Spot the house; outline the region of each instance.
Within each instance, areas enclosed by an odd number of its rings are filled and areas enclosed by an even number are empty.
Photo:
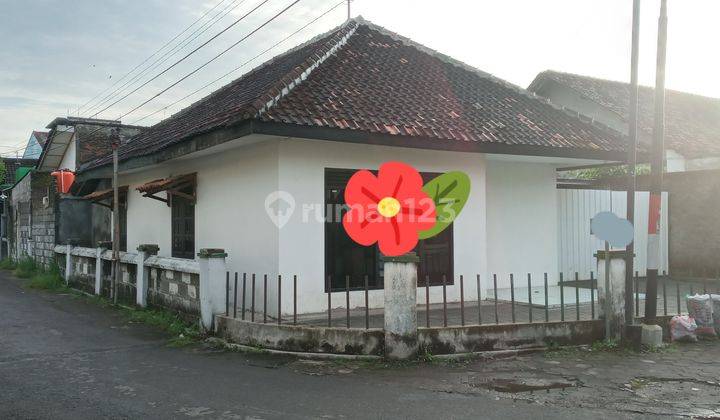
[[[33,131],[29,139],[23,154],[22,159],[38,159],[42,152],[43,148],[48,136],[48,132],[37,131]]]
[[[667,172],[677,172],[720,168],[720,98],[713,98],[672,90],[666,90],[665,142]],[[600,122],[624,133],[628,133],[628,114],[630,91],[629,83],[605,80],[592,77],[549,70],[539,73],[527,90],[551,101],[555,105],[577,113],[582,117]],[[638,139],[641,146],[650,145],[652,141],[654,118],[654,87],[639,86]]]
[[[720,251],[720,245],[715,239],[720,233],[720,222],[706,216],[714,213],[720,203],[720,111],[720,99],[671,90],[666,90],[665,138],[666,166],[663,182],[668,199],[663,201],[662,241],[661,269],[667,269],[674,275],[715,279],[720,269],[716,257]],[[557,105],[576,113],[581,117],[601,122],[623,132],[628,132],[629,84],[573,74],[545,70],[537,76],[527,89]],[[559,185],[561,195],[569,196],[571,189],[576,201],[581,196],[596,196],[602,189],[605,195],[614,195],[622,200],[622,205],[614,207],[616,212],[624,217],[624,197],[628,182],[622,177],[606,177],[574,185],[564,180]],[[652,140],[654,115],[654,88],[641,86],[639,90],[638,137],[640,148],[648,150]],[[647,198],[650,182],[648,174],[637,177],[636,210],[636,238],[644,236],[647,229]],[[642,240],[636,243],[636,267],[643,276],[645,269],[645,247]],[[577,227],[568,222],[567,231]]]
[[[382,265],[377,249],[352,243],[337,219],[325,220],[343,205],[344,185],[355,169],[376,169],[386,161],[398,160],[411,164],[426,176],[453,170],[466,172],[472,181],[472,191],[462,214],[440,235],[418,244],[419,276],[437,286],[446,275],[448,300],[459,300],[458,276],[466,276],[465,294],[472,297],[477,292],[474,279],[479,275],[484,289],[491,287],[494,273],[501,288],[509,285],[509,273],[532,274],[539,285],[545,272],[553,283],[558,279],[556,167],[623,160],[624,138],[608,127],[590,123],[553,106],[518,87],[406,39],[358,17],[267,62],[174,115],[131,138],[119,148],[119,185],[125,193],[126,224],[121,227],[130,251],[142,244],[158,244],[161,257],[194,258],[200,248],[222,248],[228,253],[226,264],[230,272],[268,274],[269,296],[277,285],[277,276],[298,276],[298,312],[318,312],[326,306],[325,292],[345,290],[346,277],[353,288],[361,287],[368,276],[371,307],[382,306]],[[77,182],[106,181],[113,174],[110,155],[79,166]],[[282,282],[283,296],[292,296],[292,282]],[[431,301],[441,301],[441,289],[431,287]],[[293,312],[290,298],[282,306],[283,312]],[[353,297],[352,306],[364,305]]]
[[[24,170],[9,190],[10,194],[8,213],[12,220],[8,235],[10,242],[10,255],[17,259],[27,256],[46,266],[54,257],[53,247],[57,244],[71,242],[85,246],[93,246],[99,241],[106,241],[110,239],[109,223],[111,214],[109,210],[91,205],[90,201],[82,200],[70,193],[59,193],[52,172],[60,169],[74,171],[81,165],[107,153],[111,148],[111,130],[116,129],[126,136],[131,136],[140,132],[141,128],[121,125],[118,121],[62,117],[53,120],[47,127],[50,131],[44,141],[42,150],[32,169]],[[89,187],[78,184],[73,186],[75,192]],[[94,182],[89,188],[97,187]],[[31,139],[39,137],[34,133]]]

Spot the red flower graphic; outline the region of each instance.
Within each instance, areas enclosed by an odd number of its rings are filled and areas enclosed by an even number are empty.
[[[387,256],[396,256],[404,254],[412,250],[418,242],[418,232],[432,228],[436,222],[436,213],[435,204],[429,196],[422,191],[423,181],[420,175],[412,166],[399,162],[387,162],[381,166],[377,177],[368,170],[362,170],[355,173],[348,182],[344,196],[349,209],[343,218],[343,226],[350,237],[359,244],[369,246],[377,242],[382,253]]]

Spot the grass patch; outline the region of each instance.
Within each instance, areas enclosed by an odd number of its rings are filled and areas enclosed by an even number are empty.
[[[617,351],[620,347],[620,343],[616,340],[610,339],[599,341],[594,342],[591,346],[591,350],[596,352],[609,351]]]
[[[3,258],[5,259],[0,260],[0,269],[9,270],[14,270],[16,267],[16,265],[12,259],[8,258]]]
[[[188,322],[184,320],[177,314],[167,310],[151,308],[145,309],[124,308],[127,312],[129,322],[142,323],[159,328],[169,333],[173,336],[167,344],[173,347],[183,347],[198,341],[201,337],[199,329],[196,325]]]
[[[35,260],[28,257],[22,258],[24,259],[19,260],[15,267],[14,272],[15,276],[22,278],[30,278],[39,272],[42,271]]]

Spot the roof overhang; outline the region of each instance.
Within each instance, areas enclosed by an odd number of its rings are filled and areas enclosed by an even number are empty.
[[[111,187],[111,189],[99,190],[83,196],[82,195],[82,199],[87,200],[95,204],[113,209],[114,191]],[[119,202],[121,206],[126,202],[127,194],[129,187],[127,186],[122,186],[118,188]]]
[[[55,125],[44,147],[37,164],[37,171],[48,172],[58,169],[66,152],[68,147],[71,143],[75,135],[75,131],[73,126]]]
[[[229,127],[198,135],[149,155],[130,158],[119,163],[118,172],[125,172],[175,159],[253,134],[340,142],[443,151],[529,156],[551,157],[620,162],[625,161],[626,153],[622,151],[610,151],[564,147],[547,147],[543,146],[449,140],[416,136],[408,136],[335,128],[331,128],[249,120]],[[106,178],[112,175],[112,167],[108,165],[80,170],[79,179]]]
[[[192,173],[161,179],[153,180],[137,187],[136,190],[143,194],[143,197],[151,198],[165,203],[171,206],[172,196],[179,196],[189,200],[194,204],[196,200],[195,190],[196,182],[196,173]],[[166,192],[166,199],[156,195],[162,192]],[[192,189],[188,195],[184,190],[188,188]]]

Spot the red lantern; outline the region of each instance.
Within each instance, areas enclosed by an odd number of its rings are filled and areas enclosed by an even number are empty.
[[[52,176],[56,178],[57,190],[61,193],[68,193],[73,183],[75,178],[75,174],[71,171],[67,170],[59,170],[51,173]]]

